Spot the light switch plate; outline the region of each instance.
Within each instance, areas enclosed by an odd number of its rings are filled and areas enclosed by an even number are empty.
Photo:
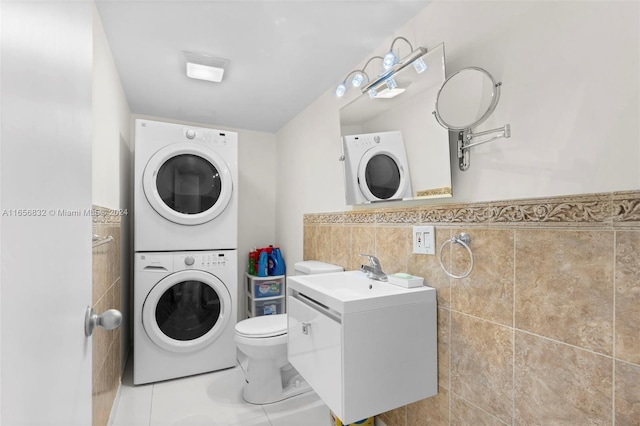
[[[413,226],[413,253],[418,254],[435,254],[435,231],[434,226]]]

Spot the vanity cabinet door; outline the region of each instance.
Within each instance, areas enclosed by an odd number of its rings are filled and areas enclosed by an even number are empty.
[[[338,412],[342,412],[342,365],[341,324],[336,320],[324,314],[310,302],[304,301],[288,296],[288,360],[305,379],[314,390],[331,409]]]

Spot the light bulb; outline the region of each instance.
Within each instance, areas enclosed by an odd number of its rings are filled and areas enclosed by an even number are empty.
[[[422,57],[419,58],[413,62],[414,69],[415,69],[417,73],[421,73],[424,72],[427,68],[427,66]]]
[[[388,78],[385,82],[386,85],[389,90],[395,89],[397,86],[397,85],[396,81],[392,78]]]
[[[346,87],[344,83],[341,83],[341,84],[337,86],[335,93],[337,97],[341,97],[345,94],[346,90]]]
[[[364,77],[362,73],[359,72],[355,74],[351,82],[353,87],[360,87],[362,84],[364,80]]]
[[[373,88],[373,87],[369,89],[368,92],[370,98],[373,99],[377,96],[377,92],[375,88]]]
[[[397,63],[397,58],[395,54],[391,51],[390,51],[384,56],[383,61],[383,66],[384,70],[387,70]]]

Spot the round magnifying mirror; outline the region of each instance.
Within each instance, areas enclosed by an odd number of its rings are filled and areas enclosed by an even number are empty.
[[[488,72],[481,68],[471,67],[462,69],[448,78],[439,90],[436,101],[436,115],[440,123],[451,130],[463,130],[475,127],[485,121],[495,109],[499,98],[499,86]]]

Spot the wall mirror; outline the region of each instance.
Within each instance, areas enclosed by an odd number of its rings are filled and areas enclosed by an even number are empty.
[[[438,93],[445,80],[445,61],[444,44],[440,44],[427,52],[423,57],[427,70],[417,74],[412,66],[401,70],[394,76],[397,86],[394,90],[397,95],[387,98],[377,97],[372,100],[366,92],[340,109],[340,119],[345,177],[346,202],[351,205],[376,202],[448,197],[452,196],[448,130],[439,125],[431,116]]]
[[[470,148],[493,140],[500,137],[510,137],[510,125],[506,124],[503,128],[495,129],[477,133],[473,133],[473,128],[481,124],[492,114],[496,107],[500,96],[500,87],[502,83],[495,81],[492,75],[482,68],[470,67],[456,72],[447,79],[438,92],[436,100],[434,114],[438,122],[444,127],[458,132],[458,157],[460,170],[467,170],[469,166]],[[485,140],[479,141],[475,139],[484,136],[492,136]]]

